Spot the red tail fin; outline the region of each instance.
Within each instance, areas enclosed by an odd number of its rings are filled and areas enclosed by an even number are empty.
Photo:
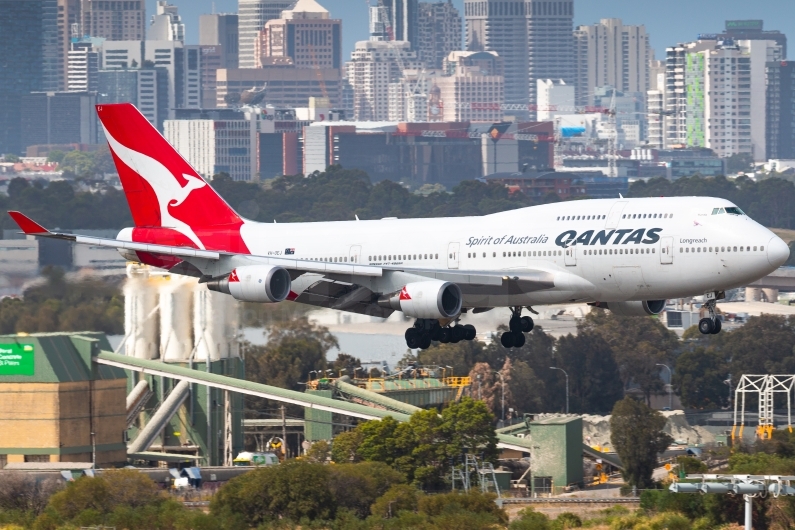
[[[159,244],[165,239],[171,240],[168,244],[181,244],[203,248],[236,252],[249,252],[239,234],[243,221],[237,214],[165,139],[131,103],[97,105],[97,112],[104,129],[134,220],[137,238]]]

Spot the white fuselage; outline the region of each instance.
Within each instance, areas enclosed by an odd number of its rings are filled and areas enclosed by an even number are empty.
[[[701,197],[667,198],[611,199],[572,201],[525,208],[479,217],[274,224],[246,222],[240,232],[252,254],[306,260],[385,266],[410,273],[412,269],[468,272],[504,272],[506,276],[522,277],[523,273],[547,272],[554,278],[554,288],[489,295],[487,302],[465,292],[464,307],[537,305],[575,301],[609,302],[679,298],[743,286],[765,276],[782,264],[788,255],[787,245],[769,230],[744,215],[712,212],[734,205],[727,200]]]

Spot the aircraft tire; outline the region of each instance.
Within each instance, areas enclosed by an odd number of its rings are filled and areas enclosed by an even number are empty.
[[[451,328],[451,333],[452,341],[450,342],[457,343],[461,341],[466,339],[466,332],[463,326],[457,325]]]
[[[714,323],[713,323],[712,319],[708,318],[704,318],[699,321],[698,327],[700,332],[705,335],[712,334],[715,327]]]
[[[500,342],[504,348],[512,348],[514,345],[515,335],[511,332],[505,332],[501,335]]]
[[[441,328],[439,342],[445,344],[449,343],[451,340],[451,329],[446,327],[447,328]]]
[[[526,341],[526,339],[523,333],[519,332],[520,333],[514,333],[514,342],[513,347],[515,348],[519,348],[523,347]]]
[[[720,319],[716,317],[716,318],[713,323],[713,329],[711,333],[712,334],[716,335],[720,332],[722,328],[722,324]]]
[[[513,315],[509,321],[509,329],[514,333],[522,331],[522,321],[521,317],[517,315]]]
[[[424,350],[424,349],[428,349],[431,345],[432,341],[430,334],[426,333],[425,333],[421,335],[419,347]]]
[[[408,328],[405,334],[405,337],[408,348],[415,349],[420,347],[420,342],[421,336],[419,332],[416,328]]]
[[[521,317],[521,321],[522,327],[521,331],[525,333],[527,333],[531,332],[534,327],[534,322],[532,318],[528,316],[523,316],[525,317]]]
[[[463,326],[465,334],[464,339],[470,341],[475,339],[477,334],[476,329],[473,325],[469,324]]]

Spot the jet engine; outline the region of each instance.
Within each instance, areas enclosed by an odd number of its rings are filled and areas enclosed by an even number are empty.
[[[379,297],[378,304],[382,307],[398,310],[411,317],[429,319],[449,319],[457,317],[461,313],[463,296],[460,289],[456,284],[439,280],[431,280],[419,282],[409,283],[399,291]]]
[[[611,302],[598,304],[597,307],[605,308],[617,315],[624,316],[643,316],[659,314],[666,306],[666,300],[649,300],[647,301]]]
[[[207,282],[208,290],[229,294],[238,300],[249,302],[274,303],[283,301],[290,294],[291,284],[291,279],[288,271],[281,267],[266,265],[249,265],[235,268],[227,277]]]

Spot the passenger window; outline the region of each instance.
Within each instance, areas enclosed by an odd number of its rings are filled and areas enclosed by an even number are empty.
[[[437,254],[435,254],[435,259],[438,259],[439,257],[439,255]]]
[[[625,219],[627,216],[626,215],[622,215],[622,219]]]
[[[735,247],[737,246],[733,247],[733,251],[736,252],[737,252],[737,247]]]
[[[757,251],[757,247],[755,245],[753,248],[753,251]]]
[[[483,256],[484,259],[486,257],[486,253],[484,251]]]
[[[647,214],[643,214],[643,218],[645,219]]]
[[[764,251],[764,246],[760,246],[760,251]]]

